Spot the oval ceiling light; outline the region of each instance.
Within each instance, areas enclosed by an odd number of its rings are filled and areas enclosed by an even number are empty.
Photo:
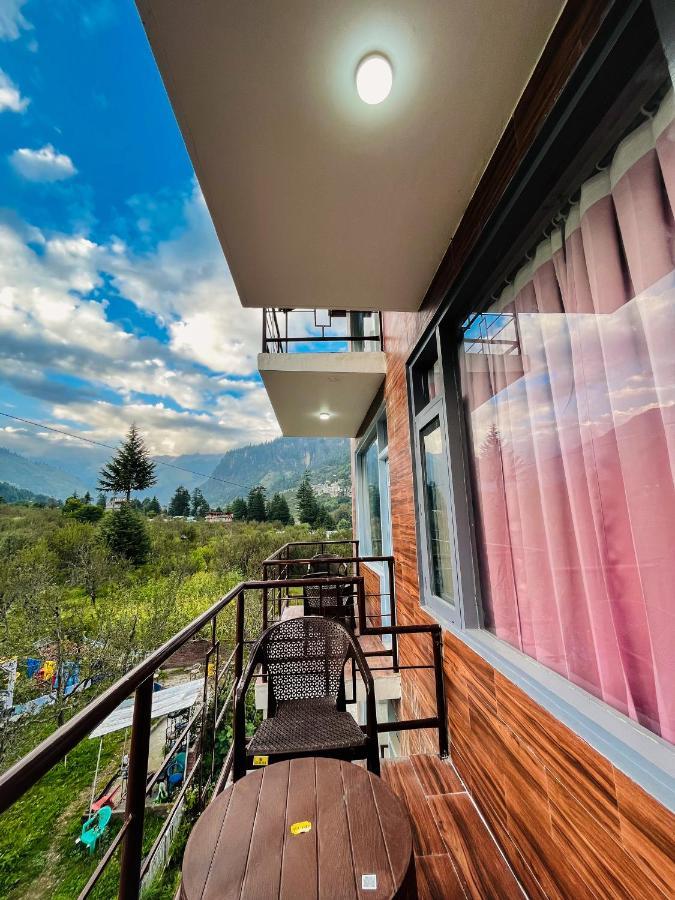
[[[390,94],[393,81],[393,72],[391,64],[385,55],[378,53],[371,53],[364,57],[358,65],[356,72],[356,85],[359,96],[364,102],[370,105],[375,105],[384,101]]]
[[[326,412],[322,412],[320,413],[319,414],[319,418],[324,421],[330,419],[330,413]]]

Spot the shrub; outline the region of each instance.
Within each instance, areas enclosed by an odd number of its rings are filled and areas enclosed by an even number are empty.
[[[106,516],[102,525],[102,537],[109,548],[114,554],[127,559],[135,565],[139,565],[145,562],[148,556],[150,548],[150,543],[145,524],[141,516],[131,508],[129,504],[125,503],[119,508]]]

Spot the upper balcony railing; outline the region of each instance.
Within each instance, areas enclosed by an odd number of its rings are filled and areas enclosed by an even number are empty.
[[[309,310],[264,308],[263,313],[263,344],[262,349],[264,353],[375,351],[383,351],[382,313],[378,312],[332,310]]]

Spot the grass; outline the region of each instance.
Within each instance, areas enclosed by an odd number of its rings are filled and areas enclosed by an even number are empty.
[[[0,832],[0,897],[10,900],[21,900],[25,898],[48,897],[52,900],[75,900],[101,858],[101,852],[90,855],[76,841],[81,831],[82,815],[87,811],[99,742],[84,740],[70,753],[65,761],[54,768],[3,816]],[[106,900],[116,897],[119,873],[119,850],[108,866],[91,895],[95,900]],[[101,774],[115,769],[121,755],[122,739],[120,733],[104,737],[101,759]],[[148,850],[160,830],[164,818],[149,811],[145,819],[144,852]],[[171,894],[169,884],[175,873],[169,872],[167,878],[160,878],[150,893],[152,900],[172,900],[175,890]],[[122,824],[116,819],[106,835],[109,842]],[[105,775],[99,775],[98,788],[104,783]]]

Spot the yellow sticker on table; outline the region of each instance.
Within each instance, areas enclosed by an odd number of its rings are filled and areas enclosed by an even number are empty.
[[[293,823],[290,827],[291,834],[297,835],[311,831],[312,825],[310,821],[306,821],[299,822]]]
[[[267,766],[270,758],[266,755],[253,756],[253,766]]]

